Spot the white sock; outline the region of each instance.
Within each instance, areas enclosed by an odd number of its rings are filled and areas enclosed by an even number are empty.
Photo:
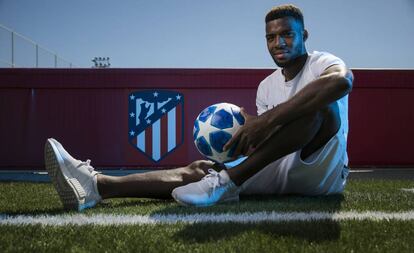
[[[230,180],[231,182],[231,180],[226,170],[222,170],[219,172],[220,176],[220,184],[225,184],[229,182]]]

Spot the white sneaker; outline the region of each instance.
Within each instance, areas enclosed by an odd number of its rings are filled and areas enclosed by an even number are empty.
[[[97,185],[97,174],[98,174],[90,164],[90,160],[84,162],[74,158],[64,149],[62,145],[53,138],[49,138],[45,145],[45,165],[52,182],[58,193],[65,209],[72,210],[76,210],[80,211],[84,209],[92,207],[99,203],[102,199],[98,192]]]
[[[210,174],[206,175],[201,181],[193,183],[183,186],[175,188],[172,192],[172,196],[179,204],[187,206],[209,206],[224,202],[235,201],[239,201],[239,187],[237,187],[229,177],[225,169],[219,172],[212,169],[207,170]]]

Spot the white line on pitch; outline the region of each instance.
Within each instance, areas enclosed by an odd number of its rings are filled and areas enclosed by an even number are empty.
[[[188,214],[184,215],[176,214],[168,214],[164,215],[160,214],[148,215],[120,215],[102,214],[86,215],[82,214],[66,215],[12,215],[0,214],[0,225],[33,225],[37,224],[54,226],[77,225],[113,225],[168,224],[184,223],[188,224],[201,223],[224,223],[228,222],[243,223],[277,222],[290,221],[306,221],[329,220],[335,221],[348,220],[371,220],[375,221],[384,220],[414,220],[414,211],[400,212],[378,212],[374,211],[360,212],[349,211],[351,212],[337,212],[333,213],[327,212],[263,212],[247,213],[199,214]]]
[[[414,188],[409,189],[411,188],[401,188],[402,191],[414,193]]]
[[[354,173],[371,173],[374,171],[372,170],[352,170],[349,172]]]

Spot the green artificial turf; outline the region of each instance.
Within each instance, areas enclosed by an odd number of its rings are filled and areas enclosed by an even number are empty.
[[[134,225],[100,226],[96,225],[76,226],[50,226],[32,225],[18,226],[4,225],[0,226],[0,252],[174,252],[414,252],[414,221],[384,220],[380,221],[364,220],[350,220],[336,221],[322,220],[303,222],[264,222],[255,224],[222,223],[210,224]],[[101,213],[120,214],[161,214],[208,213],[278,211],[372,211],[398,212],[414,210],[414,193],[401,191],[401,188],[414,188],[414,182],[407,180],[350,180],[344,194],[324,197],[270,196],[242,197],[239,203],[219,205],[206,208],[181,207],[171,200],[135,199],[118,199],[108,200],[94,208],[82,213],[89,215]],[[19,214],[66,214],[54,189],[51,184],[41,183],[0,183],[0,214],[14,215]]]
[[[173,200],[139,199],[130,198],[106,200],[95,208],[84,211],[85,214],[104,213],[131,214],[178,213],[222,213],[229,212],[233,213],[267,211],[389,211],[387,212],[414,210],[414,193],[400,190],[403,188],[414,188],[414,181],[406,180],[350,180],[344,193],[340,195],[313,197],[289,196],[244,196],[239,203],[218,205],[204,208],[185,207],[178,206]],[[45,183],[0,183],[0,213],[13,214],[44,214],[65,213],[58,196],[51,184]]]
[[[56,227],[26,226],[17,227],[11,226],[0,226],[0,252],[107,252],[247,252],[388,252],[412,252],[414,245],[414,222],[390,221],[375,222],[371,221],[344,221],[340,222],[324,221],[316,222],[291,222],[248,224],[196,224],[192,225],[178,224],[174,225],[98,226],[74,226]]]

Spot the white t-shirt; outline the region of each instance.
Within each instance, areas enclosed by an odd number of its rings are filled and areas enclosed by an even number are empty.
[[[348,130],[348,95],[336,101],[340,110],[341,126],[339,132],[333,137],[320,149],[303,161],[300,156],[301,151],[297,151],[287,155],[269,164],[259,172],[245,182],[242,186],[242,194],[282,194],[289,193],[309,195],[322,195],[342,192],[346,183],[346,179],[348,170],[344,165],[348,164],[348,159],[346,151],[346,142]],[[270,75],[260,83],[257,93],[256,103],[259,116],[266,111],[275,107],[279,104],[288,100],[312,81],[316,79],[329,67],[333,65],[346,65],[342,60],[331,54],[324,52],[315,52],[310,54],[303,68],[294,79],[286,82],[280,68],[277,69]]]
[[[315,51],[310,53],[304,66],[300,72],[291,80],[286,82],[281,68],[277,68],[274,72],[263,80],[258,87],[256,99],[257,112],[259,116],[266,111],[275,107],[279,104],[288,100],[312,81],[316,79],[329,67],[333,65],[341,65],[345,66],[345,63],[339,58],[329,53]],[[341,122],[341,130],[344,135],[346,141],[347,138],[348,130],[348,94],[342,98],[336,101],[338,104]]]

